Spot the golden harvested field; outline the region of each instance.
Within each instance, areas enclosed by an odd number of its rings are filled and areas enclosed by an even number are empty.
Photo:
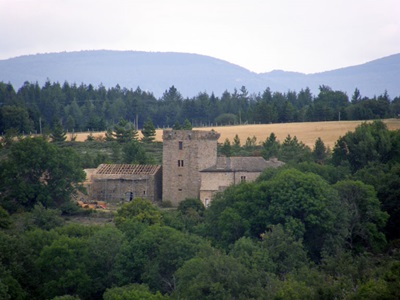
[[[228,126],[218,127],[208,127],[194,128],[194,130],[202,130],[207,131],[213,129],[221,134],[218,142],[223,143],[227,137],[232,142],[235,135],[238,135],[243,145],[248,137],[256,136],[258,143],[263,141],[273,132],[281,143],[289,133],[292,137],[296,136],[298,140],[312,148],[313,148],[316,139],[320,137],[326,145],[332,148],[339,137],[344,135],[349,131],[354,131],[354,129],[365,121],[332,121],[330,122],[311,122],[295,123],[273,124],[247,125]],[[384,121],[390,130],[400,130],[400,119],[387,119],[382,121]],[[76,140],[79,141],[85,141],[89,133],[79,133]],[[156,130],[156,141],[162,141],[162,129]],[[93,136],[104,136],[105,132],[93,133]]]

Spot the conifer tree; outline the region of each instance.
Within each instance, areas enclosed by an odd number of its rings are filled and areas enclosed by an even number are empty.
[[[141,132],[143,135],[142,141],[145,142],[153,142],[155,138],[156,132],[155,126],[154,125],[150,118],[147,118],[147,119],[144,124],[142,129]]]
[[[230,157],[232,154],[232,148],[230,140],[227,138],[224,142],[221,148],[220,152],[227,157]]]
[[[58,119],[56,119],[53,124],[53,129],[51,133],[51,139],[53,143],[57,143],[64,142],[66,139],[66,133],[63,128],[61,121]]]
[[[316,140],[312,154],[314,161],[320,164],[322,164],[325,160],[327,156],[327,150],[324,143],[320,137],[319,136],[317,140]]]
[[[241,142],[239,137],[238,134],[236,134],[233,140],[233,147],[232,145],[233,150],[236,154],[237,151],[238,153],[241,147]]]
[[[277,157],[279,152],[280,146],[279,142],[277,140],[276,135],[272,132],[268,138],[267,138],[263,144],[262,152],[262,156],[266,159],[268,159],[272,157]]]
[[[182,130],[182,127],[178,121],[176,121],[172,128],[174,130]]]
[[[129,142],[133,140],[137,140],[137,137],[138,133],[131,123],[126,120],[122,118],[118,123],[118,124],[114,126],[114,130],[113,135],[118,143],[125,143]]]
[[[109,142],[112,141],[116,140],[115,139],[113,133],[112,128],[108,128],[106,133],[105,134],[105,140]]]
[[[182,129],[185,130],[192,130],[192,125],[188,119],[185,119],[184,124],[183,122]]]

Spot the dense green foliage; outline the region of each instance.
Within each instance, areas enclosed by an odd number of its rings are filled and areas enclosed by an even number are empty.
[[[155,138],[156,132],[155,126],[154,125],[152,121],[148,118],[143,125],[143,129],[141,131],[143,135],[142,141],[145,142],[153,142]]]
[[[326,86],[321,86],[318,95],[312,95],[308,87],[298,92],[290,91],[286,93],[273,92],[268,88],[261,94],[249,94],[245,87],[230,92],[226,91],[220,96],[203,92],[194,97],[184,99],[177,89],[173,86],[166,90],[160,99],[156,99],[151,92],[142,91],[139,87],[135,90],[122,88],[118,86],[107,89],[103,86],[96,87],[84,84],[78,85],[65,82],[63,84],[47,82],[41,87],[36,83],[25,82],[18,90],[10,84],[0,82],[0,136],[13,128],[18,134],[45,133],[53,129],[60,133],[56,120],[60,120],[65,132],[92,131],[104,131],[115,126],[122,119],[132,122],[140,128],[148,127],[144,132],[151,132],[150,120],[157,127],[191,128],[191,126],[259,123],[263,124],[293,122],[341,120],[364,120],[397,117],[400,112],[400,98],[396,95],[392,100],[384,90],[382,95],[372,98],[362,97],[360,91],[356,89],[351,99],[343,92],[334,90]]]
[[[177,209],[161,209],[144,199],[137,198],[121,206],[115,213],[113,223],[105,225],[67,224],[68,218],[76,212],[69,206],[72,193],[83,179],[81,165],[75,150],[98,148],[109,150],[108,154],[95,158],[99,161],[136,161],[136,149],[145,149],[149,153],[160,145],[153,142],[138,141],[128,124],[124,123],[123,141],[116,141],[115,126],[111,129],[112,141],[89,140],[83,143],[57,141],[49,142],[43,138],[28,138],[10,141],[1,149],[0,174],[0,299],[7,299],[210,299],[398,299],[400,295],[400,202],[400,173],[399,132],[390,132],[381,121],[362,125],[340,138],[331,153],[318,138],[312,150],[294,137],[288,136],[281,144],[272,133],[260,146],[251,136],[242,145],[238,137],[225,145],[232,155],[262,154],[265,158],[277,157],[288,162],[285,166],[275,169],[266,169],[256,181],[232,186],[216,196],[207,210],[198,199],[185,199]],[[338,102],[344,95],[337,93]]]
[[[58,206],[67,201],[69,201],[76,188],[85,179],[85,173],[80,167],[79,159],[75,152],[70,149],[60,148],[55,145],[48,142],[41,137],[33,138],[29,137],[11,145],[7,160],[0,161],[0,190],[1,194],[0,203],[3,207],[13,212],[21,208],[31,209],[36,203],[40,203],[46,207],[53,207]]]

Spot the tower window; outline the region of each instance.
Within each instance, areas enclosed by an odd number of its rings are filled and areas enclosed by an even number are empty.
[[[183,148],[183,142],[181,141],[179,141],[179,150],[182,150]]]
[[[182,160],[178,160],[178,167],[184,167],[184,161]]]

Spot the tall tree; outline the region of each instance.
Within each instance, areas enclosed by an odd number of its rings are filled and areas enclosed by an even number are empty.
[[[230,157],[232,154],[232,148],[230,140],[227,137],[224,142],[220,149],[221,154],[225,155],[226,157]]]
[[[119,122],[114,127],[114,132],[113,134],[115,138],[118,143],[125,143],[129,142],[133,140],[137,140],[138,131],[134,128],[133,124],[122,118],[121,118]]]
[[[285,162],[292,162],[296,163],[300,162],[307,161],[310,159],[311,153],[311,149],[303,143],[297,139],[296,135],[292,138],[289,134],[285,139],[283,143],[281,145],[279,153],[278,158]]]
[[[148,118],[145,122],[141,131],[143,135],[142,141],[147,143],[149,142],[153,142],[155,138],[156,132],[155,126],[154,125],[150,118]]]
[[[54,144],[51,144],[42,138],[29,138],[29,137],[11,145],[10,153],[7,160],[1,161],[0,174],[0,199],[2,206],[10,211],[14,211],[20,208],[31,209],[36,203],[40,203],[46,207],[56,207],[69,200],[86,176],[84,172],[80,167],[80,162],[78,156],[72,149],[66,148],[60,148]]]
[[[53,143],[60,143],[65,141],[66,139],[66,133],[62,125],[61,120],[57,119],[55,119],[53,123],[53,128],[50,136]]]
[[[192,130],[192,125],[188,119],[185,119],[184,124],[183,122],[182,129],[185,130]]]
[[[355,251],[363,251],[366,249],[374,251],[381,251],[386,244],[386,240],[384,235],[381,230],[385,225],[389,215],[381,210],[381,205],[376,195],[376,192],[374,188],[359,181],[354,181],[346,180],[335,183],[334,187],[339,193],[340,200],[342,205],[343,213],[346,217],[348,233],[347,242],[349,248]]]
[[[239,136],[236,134],[233,140],[232,149],[234,153],[238,153],[241,147],[241,142]]]
[[[323,164],[327,157],[327,150],[324,143],[320,137],[319,136],[315,142],[314,148],[312,152],[312,154],[314,161],[320,164]]]
[[[34,129],[33,122],[30,118],[27,110],[25,107],[15,106],[11,106],[7,105],[5,106],[0,106],[0,134],[10,129],[15,129],[18,133],[22,133],[29,134]]]
[[[332,157],[334,165],[348,164],[353,172],[355,172],[370,163],[386,163],[393,159],[399,160],[400,158],[398,151],[394,146],[395,140],[385,124],[381,121],[375,121],[369,124],[364,123],[357,127],[354,132],[348,132],[343,137],[339,138],[334,147]]]
[[[122,146],[123,154],[123,162],[129,164],[146,164],[150,162],[148,157],[142,144],[136,140],[132,140],[132,141],[126,143]]]
[[[262,152],[262,156],[265,158],[263,159],[268,159],[272,157],[277,157],[279,152],[280,145],[278,141],[277,140],[276,135],[272,132],[268,138],[263,142],[262,147],[263,145]]]

